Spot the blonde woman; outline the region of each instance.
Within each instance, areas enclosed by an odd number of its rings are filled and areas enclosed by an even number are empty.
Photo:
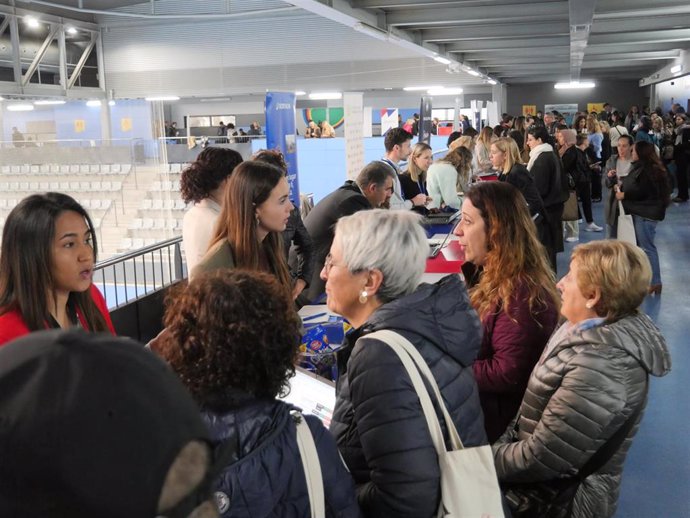
[[[321,126],[321,138],[335,138],[335,130],[333,126],[328,122],[326,121],[322,121]]]
[[[456,211],[460,209],[462,199],[460,194],[466,191],[470,183],[471,173],[472,153],[466,148],[460,145],[453,149],[442,159],[429,166],[427,184],[428,192],[431,199],[428,205],[428,209],[438,209],[450,211]]]
[[[491,161],[489,156],[491,145],[493,138],[493,131],[491,127],[486,126],[481,130],[474,148],[474,172],[477,174],[486,173],[490,171],[492,167]]]
[[[420,142],[415,145],[408,160],[408,166],[406,172],[399,176],[403,197],[405,200],[412,200],[416,196],[420,194],[424,194],[428,196],[426,181],[427,172],[433,161],[432,153],[432,149],[428,144]],[[424,212],[427,212],[425,206],[416,207]]]

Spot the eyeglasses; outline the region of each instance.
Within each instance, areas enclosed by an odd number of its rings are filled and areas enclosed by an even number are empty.
[[[339,266],[343,267],[346,265],[342,265],[333,263],[332,255],[330,253],[325,257],[324,267],[323,267],[326,274],[330,274],[329,273],[333,266]]]

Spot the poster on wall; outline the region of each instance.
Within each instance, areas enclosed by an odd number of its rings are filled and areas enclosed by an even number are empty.
[[[432,97],[428,96],[424,96],[421,98],[420,111],[420,116],[418,128],[419,128],[419,142],[423,142],[430,144],[432,129]]]
[[[354,180],[363,168],[365,163],[365,156],[363,136],[363,92],[345,92],[343,96],[343,101],[345,117],[345,126],[344,130],[345,140],[346,169],[347,179]]]
[[[537,106],[535,105],[522,105],[522,115],[525,116],[536,116],[537,112]]]
[[[368,137],[372,137],[373,133],[372,124],[373,126],[373,116],[372,118],[373,108],[370,106],[364,107],[363,112],[363,137],[367,138]]]
[[[130,118],[121,118],[120,121],[120,127],[122,132],[130,132],[132,129],[132,119]]]
[[[604,104],[606,103],[588,103],[587,106],[587,112],[590,113],[595,112],[598,114],[604,111]]]
[[[381,135],[384,135],[389,129],[398,127],[398,121],[399,111],[396,107],[396,109],[383,109],[380,111],[381,119]]]
[[[299,196],[300,196],[298,176],[295,124],[295,94],[291,92],[267,92],[265,104],[266,122],[266,137],[268,149],[279,149],[283,154],[288,167],[288,181],[290,189],[290,198],[294,206],[299,208],[300,204]]]
[[[74,129],[75,133],[82,133],[85,131],[86,127],[86,121],[83,119],[77,119],[75,120],[74,121]]]
[[[573,121],[575,115],[578,111],[578,104],[575,103],[571,104],[547,104],[544,108],[545,112],[558,111],[565,118],[568,125],[571,125]]]

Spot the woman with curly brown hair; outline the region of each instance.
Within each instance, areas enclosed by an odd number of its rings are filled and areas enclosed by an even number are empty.
[[[259,161],[245,161],[236,168],[225,189],[221,212],[217,222],[208,252],[191,272],[190,279],[202,272],[225,268],[237,268],[255,271],[263,271],[273,274],[287,290],[292,290],[292,283],[283,249],[282,233],[285,229],[291,212],[294,207],[289,198],[289,187],[284,171],[273,165]]]
[[[185,203],[193,203],[192,207],[185,213],[183,220],[183,241],[188,271],[192,270],[207,251],[212,237],[212,232],[221,209],[223,191],[228,179],[237,165],[243,161],[242,157],[236,150],[212,147],[203,150],[192,164],[183,171],[180,180],[180,189],[182,197]]]
[[[483,325],[482,346],[473,367],[479,390],[487,434],[490,442],[498,439],[517,412],[530,374],[558,321],[559,297],[546,252],[539,240],[524,197],[514,186],[501,182],[482,182],[470,187],[463,204],[461,219],[455,231],[465,255],[463,269],[468,283],[471,303],[478,313]]]
[[[185,289],[169,301],[165,316],[166,332],[156,344],[156,350],[171,366],[199,404],[215,448],[226,447],[229,440],[237,450],[235,460],[225,468],[215,484],[215,493],[221,517],[267,516],[305,518],[310,517],[310,501],[296,437],[296,419],[302,419],[292,406],[275,398],[289,391],[289,378],[293,376],[300,340],[301,323],[288,292],[272,275],[257,272],[218,270],[196,276]],[[357,518],[361,515],[355,499],[353,482],[339,456],[334,439],[315,416],[305,416],[315,442],[322,473],[327,517]]]

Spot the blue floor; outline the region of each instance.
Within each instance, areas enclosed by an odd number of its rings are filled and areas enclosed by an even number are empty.
[[[660,255],[663,291],[660,296],[648,296],[642,308],[656,323],[664,335],[672,357],[672,372],[663,378],[650,378],[650,391],[648,405],[640,428],[627,458],[623,475],[622,489],[616,518],[690,518],[690,387],[685,383],[690,365],[690,203],[671,205],[667,211],[666,219],[657,226],[656,244]],[[566,274],[570,253],[577,243],[566,243],[566,250],[558,258],[558,277]],[[584,225],[580,225],[580,243],[603,238],[603,233],[591,233],[583,231]],[[595,222],[604,227],[603,203],[595,203],[594,208]]]

